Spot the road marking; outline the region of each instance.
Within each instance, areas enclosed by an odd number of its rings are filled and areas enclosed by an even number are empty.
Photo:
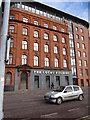
[[[47,117],[59,114],[57,113],[53,113],[49,114],[42,115],[39,117]]]
[[[86,116],[82,117],[75,120],[81,120],[85,119],[85,120],[90,116]]]
[[[77,108],[68,110],[70,113],[70,111],[79,110],[81,108]]]
[[[88,118],[88,116],[84,116],[86,117],[81,117],[84,118]]]

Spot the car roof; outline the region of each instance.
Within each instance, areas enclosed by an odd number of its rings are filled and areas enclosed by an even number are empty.
[[[80,86],[77,85],[68,85],[64,87],[70,87],[68,86],[75,87],[73,86],[78,87]]]

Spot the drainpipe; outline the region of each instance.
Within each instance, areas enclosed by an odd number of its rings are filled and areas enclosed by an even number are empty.
[[[9,14],[10,4],[10,0],[6,1],[8,0],[5,0],[5,3],[3,17],[3,22],[2,26],[1,39],[0,54],[0,120],[2,120],[4,118],[3,105],[3,101],[4,87],[4,83],[5,69],[5,60],[6,46],[7,37],[8,29]]]

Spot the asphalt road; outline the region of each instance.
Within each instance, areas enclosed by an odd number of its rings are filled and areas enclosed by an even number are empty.
[[[88,88],[84,88],[84,97],[83,101],[80,101],[76,100],[64,102],[60,105],[50,103],[46,103],[43,98],[43,96],[46,92],[45,90],[41,91],[40,90],[36,91],[32,92],[34,91],[22,92],[23,91],[15,92],[9,92],[4,94],[4,118],[16,118],[24,120],[29,120],[31,118],[37,118],[35,119],[40,118],[37,120],[44,118],[52,118],[51,120],[54,118],[62,118],[62,119],[66,118],[77,119],[83,117],[88,116],[89,112],[90,104],[88,102],[89,96],[88,92]]]

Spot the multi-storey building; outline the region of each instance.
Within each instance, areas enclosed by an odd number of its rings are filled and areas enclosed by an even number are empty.
[[[9,60],[7,64],[6,63],[5,76],[5,89],[12,89],[16,90],[21,89],[34,89],[41,88],[39,89],[50,88],[50,87],[53,81],[55,89],[58,86],[64,86],[70,84],[78,84],[81,86],[85,86],[89,85],[88,70],[88,22],[73,16],[40,3],[36,2],[31,2],[30,4],[28,3],[15,3],[11,5],[10,13],[9,30],[11,37]],[[82,56],[78,56],[80,51],[81,55]],[[76,37],[79,36],[79,38]]]

